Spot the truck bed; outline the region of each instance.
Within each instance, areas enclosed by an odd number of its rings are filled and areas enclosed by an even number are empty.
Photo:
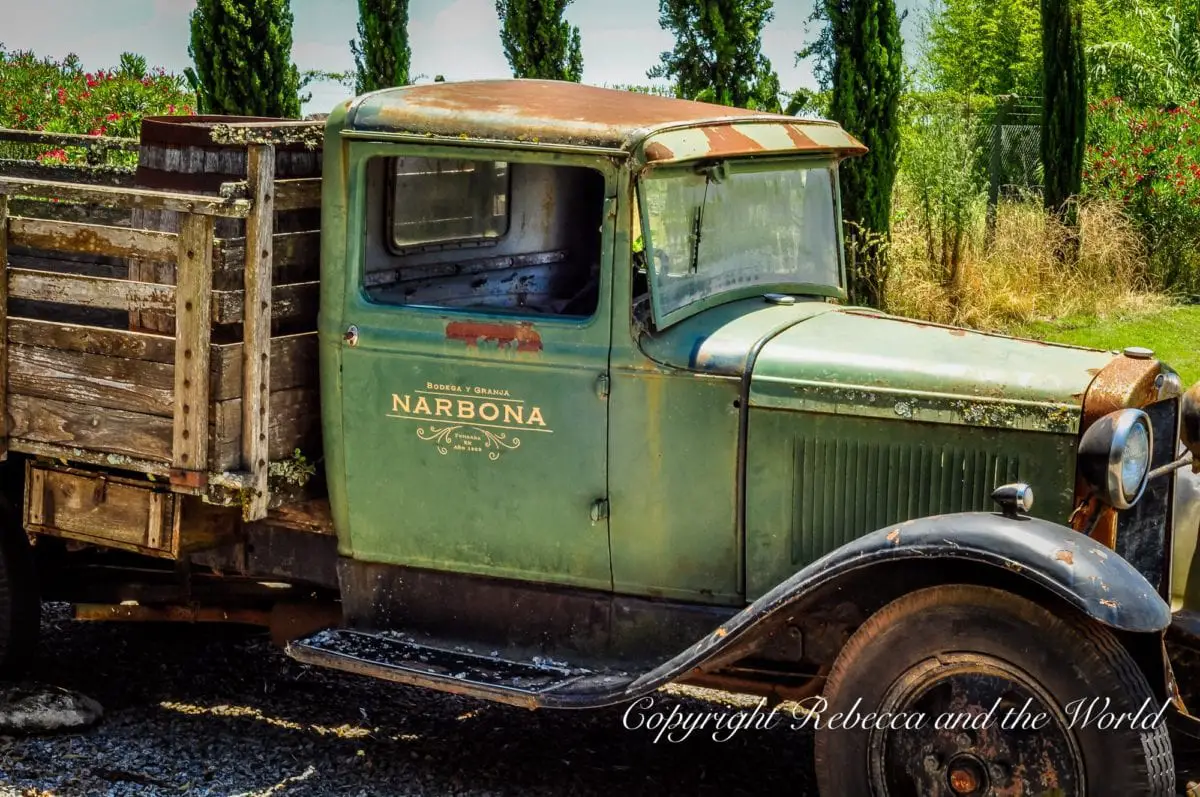
[[[316,328],[318,295],[320,178],[275,179],[275,142],[299,135],[309,142],[319,139],[320,123],[271,124],[229,125],[213,134],[214,143],[245,150],[246,178],[208,194],[135,188],[132,168],[45,165],[34,160],[0,159],[0,293],[0,442],[0,451],[26,454],[62,465],[109,472],[171,499],[242,507],[244,520],[260,520],[281,503],[314,497],[297,487],[309,475],[294,454],[298,449],[310,464],[321,457]],[[138,150],[136,141],[0,130],[0,140],[35,147],[82,146],[92,150]],[[313,220],[279,233],[277,218]]]

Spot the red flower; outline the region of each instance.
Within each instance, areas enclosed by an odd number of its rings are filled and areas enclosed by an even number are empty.
[[[121,114],[115,112],[107,115],[105,120],[111,122],[117,121],[121,119]]]

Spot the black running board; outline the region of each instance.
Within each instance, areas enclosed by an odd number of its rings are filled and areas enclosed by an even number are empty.
[[[627,689],[641,674],[589,669],[537,658],[527,661],[508,660],[496,655],[485,655],[424,645],[395,633],[373,633],[344,629],[331,629],[289,643],[286,650],[290,657],[303,663],[425,688],[470,696],[527,708],[586,708],[614,704],[630,699]]]

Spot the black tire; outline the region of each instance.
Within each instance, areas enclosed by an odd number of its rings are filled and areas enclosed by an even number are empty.
[[[873,615],[853,634],[837,658],[826,683],[821,715],[827,720],[859,703],[857,712],[907,712],[929,716],[928,726],[915,730],[836,729],[818,726],[815,741],[816,775],[822,797],[885,795],[892,797],[955,797],[960,794],[1062,794],[1083,797],[1168,797],[1175,793],[1173,762],[1166,721],[1149,728],[1100,729],[1071,722],[1065,707],[1078,698],[1111,698],[1110,712],[1136,712],[1145,702],[1151,717],[1163,707],[1129,653],[1107,629],[1074,617],[1060,616],[1026,599],[1001,590],[979,586],[953,585],[927,588],[902,596]],[[986,711],[1002,699],[988,730],[934,730],[933,714]],[[1007,710],[1034,698],[1027,716],[1044,713],[1048,721],[1039,731],[999,727]],[[951,773],[959,789],[977,782],[977,791],[951,789]],[[1063,791],[1045,791],[1055,785]]]
[[[18,525],[12,525],[12,513],[0,511],[0,516],[7,525],[0,529],[0,679],[14,678],[24,673],[34,658],[40,629],[41,605],[31,546]]]

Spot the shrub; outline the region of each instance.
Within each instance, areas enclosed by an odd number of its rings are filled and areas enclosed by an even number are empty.
[[[191,114],[193,97],[184,89],[182,78],[160,68],[148,69],[144,58],[128,53],[122,55],[120,64],[114,69],[86,72],[74,54],[61,61],[38,57],[30,51],[10,51],[0,44],[0,127],[98,136],[137,137],[142,117],[154,115]],[[23,146],[6,148],[4,155],[55,161],[83,160],[82,148],[59,149]]]
[[[1166,109],[1138,109],[1116,98],[1091,105],[1089,144],[1085,160],[1084,196],[1114,201],[1121,206],[1144,238],[1152,276],[1165,291],[1194,294],[1200,292],[1200,108],[1195,100],[1183,106],[1171,106]]]
[[[941,265],[928,259],[925,232],[912,208],[916,200],[911,187],[902,185],[896,196],[898,212],[894,222],[887,309],[896,314],[999,332],[1010,332],[1029,322],[1078,315],[1105,315],[1147,309],[1161,304],[1163,298],[1151,292],[1144,276],[1144,255],[1140,235],[1117,201],[1094,201],[1080,206],[1079,257],[1067,265],[1057,255],[1072,232],[1044,209],[1039,197],[1000,203],[994,237],[986,251],[983,245],[984,226],[977,213],[961,260],[957,285],[947,285]]]

